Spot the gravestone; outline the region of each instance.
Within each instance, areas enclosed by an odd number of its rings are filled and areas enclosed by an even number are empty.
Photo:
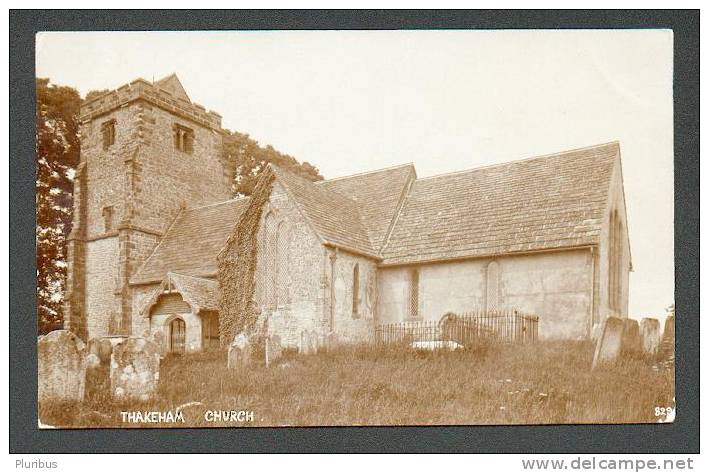
[[[85,344],[74,334],[67,330],[56,330],[38,339],[38,402],[60,402],[83,401],[85,390],[86,364],[87,365]]]
[[[86,398],[95,398],[110,392],[110,363],[113,346],[109,340],[105,339],[91,339],[88,344],[87,366],[86,377]]]
[[[621,354],[626,357],[639,357],[642,353],[642,342],[638,323],[636,319],[624,318],[623,321],[623,331],[621,343]]]
[[[276,335],[269,336],[271,337],[266,337],[265,342],[265,346],[266,364],[267,366],[281,358],[282,354],[282,349],[280,336]]]
[[[167,350],[164,331],[160,329],[155,331],[152,335],[152,341],[157,347],[160,353],[165,354]]]
[[[327,350],[331,350],[335,348],[338,344],[339,342],[337,334],[334,332],[329,332],[325,337],[325,347]]]
[[[158,348],[154,343],[141,337],[130,337],[114,347],[111,358],[110,371],[110,377],[111,393],[114,398],[121,399],[129,399],[146,400],[153,396],[157,388],[159,379],[160,355]]]
[[[310,350],[309,348],[310,353],[315,354],[318,352],[321,347],[322,346],[318,343],[320,338],[317,332],[313,330],[314,331],[311,331],[309,336],[310,346]]]
[[[624,323],[622,319],[614,317],[608,317],[603,323],[603,329],[596,345],[592,367],[595,368],[603,363],[612,362],[617,359],[621,352]]]
[[[252,346],[247,336],[243,333],[239,333],[235,337],[228,350],[227,369],[235,369],[241,366],[245,366],[251,364]]]
[[[640,323],[640,333],[641,335],[643,352],[647,355],[655,356],[659,349],[660,342],[659,321],[654,318],[643,318]]]
[[[311,338],[310,333],[308,330],[301,331],[299,350],[300,354],[306,355],[314,353],[312,349],[313,344],[310,339]],[[315,340],[314,344],[317,344],[317,340]]]

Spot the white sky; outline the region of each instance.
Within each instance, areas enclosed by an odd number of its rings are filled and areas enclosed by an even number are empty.
[[[116,88],[139,77],[153,81],[176,71],[192,100],[223,115],[223,127],[248,133],[255,139],[317,166],[326,179],[413,161],[420,177],[620,140],[634,269],[630,277],[630,314],[635,317],[663,315],[665,307],[674,301],[672,32],[663,30],[536,31],[428,31],[226,32],[40,33],[37,44],[37,76],[77,88],[82,95],[93,89]]]

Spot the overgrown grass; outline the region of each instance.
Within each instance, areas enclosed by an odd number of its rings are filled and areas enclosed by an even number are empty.
[[[64,427],[210,427],[374,425],[465,425],[488,424],[625,423],[657,422],[655,406],[674,406],[674,371],[658,369],[651,360],[629,359],[591,371],[593,348],[589,342],[542,342],[532,345],[485,346],[463,351],[416,352],[403,348],[344,347],[329,352],[306,356],[288,354],[276,365],[227,370],[225,353],[216,352],[163,359],[159,388],[154,400],[146,402],[118,402],[110,399],[106,389],[81,404],[40,406],[40,417],[45,424]],[[200,403],[183,409],[186,424],[138,424],[121,422],[121,411],[172,411],[186,403]],[[206,410],[254,411],[254,422],[208,422],[203,418]]]

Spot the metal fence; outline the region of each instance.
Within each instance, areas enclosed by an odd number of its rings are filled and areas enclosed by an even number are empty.
[[[492,311],[476,311],[459,314],[449,313],[445,315],[438,321],[414,321],[379,325],[375,327],[375,342],[382,344],[445,341],[454,341],[464,346],[472,344],[482,339],[516,343],[528,343],[535,342],[538,337],[538,316],[523,313],[516,310],[494,310]]]

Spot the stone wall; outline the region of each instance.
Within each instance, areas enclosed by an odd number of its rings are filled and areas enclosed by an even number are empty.
[[[325,314],[325,297],[330,293],[323,275],[325,268],[325,252],[318,238],[300,212],[294,202],[290,199],[281,185],[276,181],[273,186],[269,200],[264,206],[257,236],[258,248],[257,267],[255,275],[256,288],[254,296],[261,313],[261,320],[268,320],[268,333],[280,335],[283,346],[297,347],[300,341],[300,333],[304,330],[313,330],[324,336],[329,330],[328,319]],[[274,275],[265,269],[268,258],[267,252],[276,259],[275,265],[278,274]],[[270,243],[266,233],[271,229],[276,230],[280,225],[281,239],[272,236]],[[276,294],[266,294],[274,290]],[[271,302],[265,299],[272,297]]]
[[[334,280],[334,310],[332,315],[334,319],[334,328],[338,341],[347,342],[368,341],[373,333],[375,307],[376,301],[376,286],[377,272],[376,263],[368,258],[337,250],[329,249],[330,271],[334,270],[334,278],[330,277],[330,281]],[[355,313],[354,291],[357,287],[354,281],[355,273],[355,265],[357,265],[359,279],[357,301],[357,312]]]
[[[91,241],[87,243],[86,288],[87,295],[86,306],[88,334],[88,339],[98,338],[109,335],[109,329],[113,319],[117,317],[120,310],[120,282],[118,278],[118,236]]]
[[[514,308],[540,316],[539,336],[543,338],[555,338],[574,339],[588,336],[591,305],[592,265],[591,250],[574,250],[497,258],[498,298],[498,308]],[[477,259],[465,261],[424,265],[418,266],[419,276],[419,313],[422,320],[438,321],[447,312],[460,313],[485,308],[488,281],[487,272],[491,259]],[[409,312],[409,267],[380,268],[378,287],[378,308],[375,323],[390,323],[405,321]]]
[[[137,226],[164,232],[174,219],[182,206],[193,207],[228,200],[231,196],[230,183],[220,160],[222,141],[222,135],[214,130],[202,127],[197,124],[175,116],[166,111],[147,103],[139,103],[134,106],[136,118],[141,124],[143,142],[146,147],[145,153],[141,153],[137,168],[139,179],[135,192],[136,206],[132,223]],[[173,127],[177,124],[190,128],[194,131],[194,149],[191,155],[174,148]]]

